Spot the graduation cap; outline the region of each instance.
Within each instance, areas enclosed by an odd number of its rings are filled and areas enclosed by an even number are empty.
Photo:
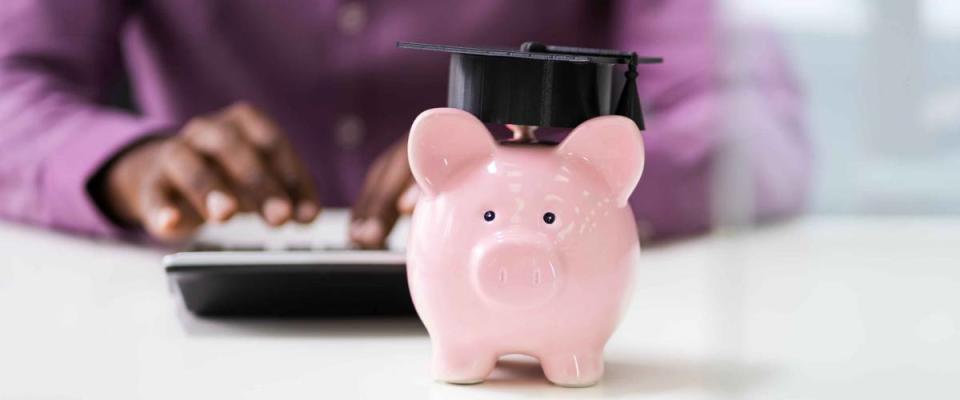
[[[639,57],[636,53],[613,50],[545,45],[537,42],[526,42],[517,50],[467,47],[406,42],[397,42],[399,48],[451,53],[448,93],[448,106],[470,112],[486,123],[492,123],[542,127],[572,128],[593,117],[614,114],[631,118],[642,131],[644,123],[635,81],[637,64],[662,63],[662,57]],[[614,65],[627,65],[623,87],[615,106],[611,107]]]

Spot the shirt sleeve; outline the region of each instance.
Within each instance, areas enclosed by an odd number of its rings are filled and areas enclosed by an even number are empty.
[[[169,128],[169,124],[102,105],[113,78],[120,73],[119,32],[126,12],[123,0],[13,0],[0,9],[0,217],[76,232],[103,235],[119,232],[100,211],[86,189],[88,182],[111,157],[126,146],[146,136]]]
[[[646,119],[646,163],[644,174],[631,200],[642,236],[666,237],[700,232],[723,220],[731,202],[746,215],[741,218],[754,222],[796,213],[803,208],[809,185],[811,151],[802,122],[802,97],[774,37],[759,30],[734,33],[723,30],[718,17],[718,5],[708,0],[650,2],[623,1],[616,4],[614,39],[619,48],[633,50],[642,55],[664,56],[664,64],[639,66],[638,87]]]

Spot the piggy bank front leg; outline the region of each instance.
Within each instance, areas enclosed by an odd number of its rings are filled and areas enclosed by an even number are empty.
[[[558,386],[571,387],[585,387],[594,385],[602,378],[604,370],[602,349],[570,352],[550,353],[539,358],[545,375],[547,379]]]
[[[483,382],[494,368],[497,360],[497,355],[479,346],[464,344],[450,344],[441,342],[433,344],[433,372],[435,380],[455,384],[473,384]]]

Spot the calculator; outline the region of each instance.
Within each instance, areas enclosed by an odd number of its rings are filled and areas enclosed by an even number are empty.
[[[353,317],[414,315],[405,273],[405,252],[402,248],[385,250],[362,250],[350,248],[342,239],[346,230],[345,213],[325,211],[325,215],[312,225],[282,229],[268,228],[251,216],[226,225],[209,228],[184,249],[165,256],[162,261],[172,289],[190,312],[202,316],[298,317],[303,316]],[[391,237],[394,248],[404,240]],[[402,222],[396,230],[407,229]],[[339,239],[324,241],[323,237]]]

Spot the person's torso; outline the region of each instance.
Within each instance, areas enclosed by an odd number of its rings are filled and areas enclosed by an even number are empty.
[[[513,47],[529,40],[576,46],[602,46],[608,33],[605,25],[610,10],[594,1],[558,2],[477,1],[473,2],[419,1],[392,2],[377,1],[291,0],[266,2],[253,0],[141,0],[124,31],[124,54],[139,109],[145,114],[180,122],[198,114],[209,113],[240,99],[252,102],[277,119],[313,173],[326,205],[346,206],[358,192],[367,166],[377,154],[404,135],[417,114],[427,109],[446,105],[448,55],[396,49],[396,41]]]

